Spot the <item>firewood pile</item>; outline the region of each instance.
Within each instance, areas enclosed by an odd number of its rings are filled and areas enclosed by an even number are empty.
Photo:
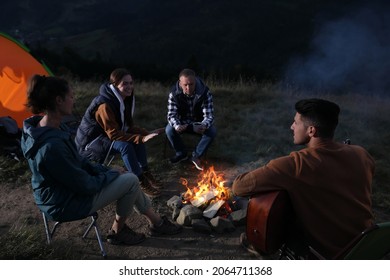
[[[246,221],[246,212],[248,200],[243,198],[235,197],[229,188],[224,186],[223,174],[219,174],[212,167],[200,174],[196,186],[189,186],[187,179],[181,178],[181,183],[187,190],[181,194],[171,197],[167,202],[168,207],[172,210],[172,219],[181,225],[191,227],[196,231],[206,233],[212,233],[213,231],[219,233],[234,231],[237,226],[244,225]]]

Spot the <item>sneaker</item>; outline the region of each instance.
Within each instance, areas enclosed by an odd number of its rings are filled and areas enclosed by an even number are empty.
[[[191,159],[192,162],[197,169],[201,171],[203,170],[203,168],[201,164],[201,162],[199,158],[195,156],[194,155]]]
[[[254,248],[252,244],[250,244],[248,240],[245,232],[242,232],[240,236],[240,243],[244,249],[250,253],[251,254],[260,259],[263,259],[263,255],[258,251]]]
[[[118,233],[117,234],[114,230],[110,229],[107,236],[107,242],[114,245],[134,245],[143,242],[146,238],[144,234],[139,233],[135,232],[132,230],[125,224],[122,230]]]
[[[174,157],[170,159],[170,161],[172,164],[176,164],[180,162],[188,159],[188,156],[185,154],[180,154],[182,155],[177,155]]]
[[[161,195],[161,191],[158,191],[160,190],[154,188],[146,176],[142,176],[142,178],[140,181],[140,187],[145,194],[151,198],[155,198],[160,196]]]
[[[181,226],[175,223],[170,222],[164,215],[162,218],[163,223],[159,226],[155,226],[155,225],[150,226],[150,233],[152,236],[169,235],[173,235],[178,233],[181,232],[182,228]]]
[[[160,181],[156,180],[153,174],[149,171],[145,171],[144,173],[143,171],[143,175],[149,180],[149,183],[154,187],[152,188],[158,189],[162,189],[163,187],[162,183]]]

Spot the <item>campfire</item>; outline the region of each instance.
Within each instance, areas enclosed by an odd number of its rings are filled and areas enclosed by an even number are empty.
[[[202,231],[211,231],[211,228],[220,232],[234,230],[234,225],[243,221],[246,217],[246,210],[241,203],[237,203],[238,199],[234,197],[230,189],[225,184],[224,174],[216,172],[213,166],[199,174],[196,182],[192,184],[185,178],[180,178],[180,183],[185,187],[185,191],[179,196],[174,196],[167,202],[169,207],[173,209],[172,218],[180,224],[185,225],[199,226],[199,222]],[[209,230],[209,225],[211,225]]]
[[[204,217],[212,218],[223,205],[226,210],[231,212],[231,208],[227,202],[231,197],[231,193],[229,189],[224,186],[225,181],[222,174],[217,174],[212,166],[207,171],[200,174],[199,179],[196,186],[188,186],[188,182],[185,178],[181,178],[181,182],[188,190],[182,195],[183,203],[185,204],[190,203],[194,206],[200,208],[206,208],[204,211]]]

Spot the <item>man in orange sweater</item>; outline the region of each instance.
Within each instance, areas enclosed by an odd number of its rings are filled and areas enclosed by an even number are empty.
[[[269,191],[286,190],[289,196],[296,216],[300,224],[307,243],[326,258],[332,258],[356,236],[373,223],[373,216],[371,208],[371,188],[375,165],[373,159],[366,150],[359,146],[342,144],[333,140],[334,132],[337,125],[340,109],[338,105],[332,102],[320,99],[304,99],[295,104],[296,113],[291,127],[294,137],[294,144],[307,146],[304,149],[290,153],[290,155],[271,160],[268,164],[255,170],[239,175],[233,183],[233,192],[239,196],[248,196]],[[247,246],[245,236],[245,232],[241,237],[242,242]]]

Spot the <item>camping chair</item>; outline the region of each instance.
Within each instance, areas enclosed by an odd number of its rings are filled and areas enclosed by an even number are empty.
[[[343,259],[348,260],[379,260],[385,258],[390,252],[390,222],[381,223],[375,224],[362,232],[357,236],[344,248],[331,259],[339,260]],[[295,259],[303,259],[308,256],[301,256],[287,245],[285,245],[281,250],[280,258]],[[312,247],[308,245],[308,249],[310,254],[310,258],[323,260],[327,259]]]
[[[375,224],[362,232],[356,237],[342,250],[333,258],[335,259],[363,260],[378,260],[383,259],[386,255],[390,253],[390,222],[381,223]],[[315,249],[309,248],[313,255],[320,259],[324,259]]]
[[[96,235],[96,236],[103,258],[104,258],[108,257],[104,249],[102,239],[97,224],[98,215],[96,212],[89,216],[92,220],[91,222],[84,233],[82,237],[83,239],[87,236],[90,231],[92,227],[94,227]],[[54,226],[50,229],[48,221],[48,219],[43,211],[42,215],[44,223],[47,240],[47,244],[50,245],[52,241],[54,235],[58,226],[65,222],[58,221],[54,221]],[[70,222],[72,221],[68,221],[66,222]]]

